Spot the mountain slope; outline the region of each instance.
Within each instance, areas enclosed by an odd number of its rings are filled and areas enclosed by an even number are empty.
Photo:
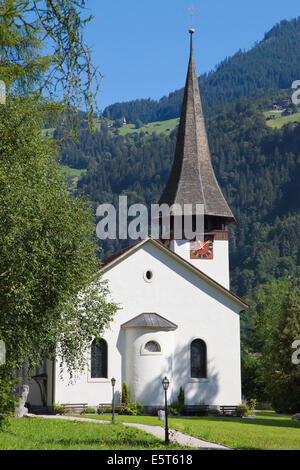
[[[199,76],[200,89],[204,108],[206,111],[228,103],[239,101],[244,98],[263,96],[271,90],[280,90],[289,89],[294,80],[300,79],[300,18],[289,21],[282,21],[265,34],[264,39],[247,52],[238,51],[233,57],[227,58],[218,65],[213,72]],[[150,100],[138,100],[122,103],[117,103],[107,107],[104,111],[104,116],[115,120],[125,116],[128,123],[134,123],[138,119],[144,122],[150,122],[171,119],[179,116],[183,94],[183,89],[171,93],[158,101]]]
[[[222,112],[212,115],[206,122],[214,169],[223,192],[237,220],[237,224],[231,227],[230,244],[231,285],[234,291],[242,296],[248,296],[257,285],[271,279],[299,273],[300,259],[300,214],[299,210],[300,162],[300,125],[295,127],[291,124],[279,129],[272,129],[266,126],[265,117],[255,104],[237,104],[226,107]],[[158,201],[168,178],[175,149],[176,133],[147,135],[143,133],[121,136],[104,127],[91,136],[87,129],[81,129],[78,143],[69,144],[62,154],[64,163],[74,167],[78,158],[83,159],[88,168],[78,182],[78,189],[86,194],[94,203],[95,207],[101,203],[113,203],[117,208],[119,194],[128,195],[128,204],[140,202],[148,205]],[[103,255],[107,255],[126,246],[130,241],[113,240],[100,242],[104,250]]]
[[[250,296],[256,286],[273,278],[300,274],[300,191],[300,124],[292,123],[277,129],[267,127],[264,112],[276,97],[282,96],[281,88],[288,88],[293,80],[300,78],[300,19],[289,22],[282,22],[265,35],[264,40],[247,53],[240,52],[230,59],[223,61],[214,73],[201,77],[202,95],[207,108],[206,117],[207,128],[214,169],[223,192],[237,220],[237,224],[231,227],[230,242],[231,288],[241,296]],[[86,194],[96,207],[101,203],[113,202],[117,207],[119,194],[128,194],[128,204],[140,202],[148,205],[158,201],[168,179],[173,158],[176,139],[176,130],[169,133],[146,134],[141,126],[138,132],[122,136],[116,128],[104,124],[91,136],[83,120],[79,130],[79,141],[64,144],[61,154],[63,164],[76,168],[87,168],[87,172],[78,180],[78,189]],[[124,111],[126,107],[136,120],[147,122],[179,114],[181,103],[181,90],[157,102],[146,100],[117,105],[110,109],[128,117]],[[127,241],[112,240],[102,242],[104,256],[126,246]],[[241,98],[243,102],[229,103]],[[59,136],[59,128],[53,136]],[[137,118],[138,112],[144,113]],[[251,100],[245,98],[251,96]]]

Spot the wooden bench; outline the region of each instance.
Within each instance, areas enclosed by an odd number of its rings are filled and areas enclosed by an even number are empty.
[[[208,414],[209,406],[210,405],[185,405],[184,408],[183,413],[186,415],[201,414],[199,415],[205,416]]]
[[[107,409],[111,409],[112,411],[112,403],[100,403],[98,406],[98,414],[101,410],[101,414],[103,414],[104,410]],[[126,407],[127,406],[123,403],[115,403],[114,406],[114,410],[117,411],[123,411]]]
[[[69,403],[67,404],[62,404],[60,405],[62,409],[64,412],[68,412],[84,414],[86,411],[88,407],[88,404],[86,403],[79,403],[73,404],[75,403],[69,404]]]
[[[220,406],[220,414],[223,416],[237,416],[237,409],[240,407],[236,406]]]

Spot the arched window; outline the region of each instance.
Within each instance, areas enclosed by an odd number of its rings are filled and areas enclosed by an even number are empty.
[[[144,350],[148,352],[161,352],[161,348],[159,344],[155,341],[151,340],[146,343],[144,347]]]
[[[195,339],[191,344],[191,378],[206,378],[207,374],[207,359],[206,344],[203,340],[199,339]]]
[[[91,349],[91,378],[108,378],[107,371],[107,342],[103,339],[95,339],[92,344]]]

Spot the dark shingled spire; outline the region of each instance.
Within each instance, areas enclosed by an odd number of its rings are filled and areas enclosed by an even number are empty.
[[[227,222],[234,221],[234,217],[227,203],[217,182],[212,166],[201,101],[193,54],[193,42],[192,37],[194,30],[190,29],[190,56],[181,114],[174,160],[169,180],[159,202],[160,204],[165,203],[170,206],[176,203],[180,204],[183,209],[183,204],[193,204],[193,215],[195,211],[196,204],[204,204],[204,214],[211,216],[224,217]]]

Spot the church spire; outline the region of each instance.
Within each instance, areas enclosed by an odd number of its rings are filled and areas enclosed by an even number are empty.
[[[170,176],[166,187],[160,199],[159,204],[167,203],[170,206],[176,203],[184,207],[184,204],[192,204],[194,215],[196,208],[196,204],[204,204],[204,216],[213,216],[222,218],[225,224],[229,222],[234,221],[234,217],[224,197],[216,179],[212,165],[205,125],[200,95],[193,54],[193,37],[194,29],[190,29],[190,55],[181,114],[174,160]]]

